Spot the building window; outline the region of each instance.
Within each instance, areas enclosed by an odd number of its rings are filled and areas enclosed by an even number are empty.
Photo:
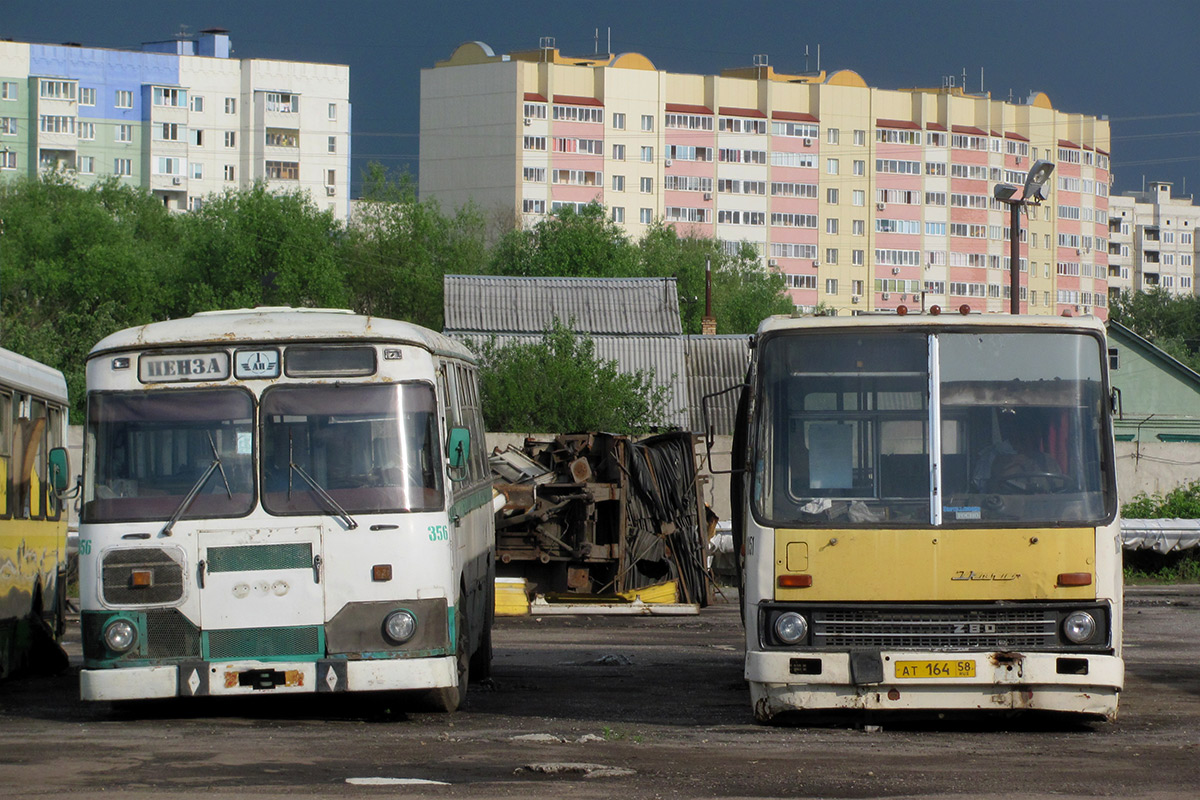
[[[616,192],[623,192],[625,189],[625,176],[621,175],[612,175],[612,190]]]
[[[828,218],[826,221],[826,233],[834,235],[838,234],[838,218]]]
[[[830,295],[838,295],[838,283],[837,279],[831,278],[825,280],[825,294]]]
[[[827,144],[834,145],[838,145],[840,137],[840,130],[836,128],[827,128]]]
[[[640,193],[649,194],[653,193],[653,178],[647,177],[642,177],[640,180]]]
[[[0,169],[11,170],[15,170],[17,167],[17,155],[16,151],[10,150],[0,150]]]
[[[332,187],[336,186],[336,169],[327,169],[325,172],[325,185],[328,187]]]
[[[0,135],[11,136],[17,135],[18,131],[18,120],[14,117],[0,117]]]
[[[0,83],[0,100],[15,101],[19,99],[18,82],[4,81]]]
[[[176,88],[154,87],[152,95],[154,106],[182,107],[186,107],[186,90]]]
[[[826,200],[827,204],[835,205],[839,203],[839,190],[836,188],[827,188],[827,195]]]
[[[853,174],[856,176],[865,176],[865,160],[853,160]]]
[[[269,160],[265,162],[265,171],[267,180],[288,180],[292,181],[299,180],[299,164],[296,162],[272,161]]]
[[[329,153],[337,153],[337,140],[335,136],[329,136],[327,142],[327,149]]]
[[[226,114],[236,114],[237,108],[237,99],[233,97],[226,97],[224,101],[224,110]]]
[[[618,113],[614,112],[611,116],[612,122],[612,127],[615,129],[624,130],[626,126],[626,113]]]
[[[79,139],[89,141],[95,140],[95,123],[90,122],[80,121],[77,126],[78,136]]]
[[[527,182],[544,183],[546,179],[546,169],[543,167],[523,167],[523,180]]]
[[[864,265],[865,251],[860,249],[852,250],[852,264],[856,266],[860,266]],[[854,293],[858,294],[862,294],[861,287],[856,287]],[[854,283],[859,284],[862,282],[857,281]]]
[[[236,169],[235,165],[224,165],[224,181],[232,182],[236,180]]]
[[[179,158],[171,157],[158,157],[156,163],[156,168],[155,173],[165,175],[182,175],[184,171],[184,160]]]
[[[79,105],[84,106],[96,106],[96,89],[93,87],[79,87]]]
[[[852,235],[859,236],[865,235],[865,220],[852,220]]]
[[[76,84],[74,81],[52,80],[40,80],[40,97],[48,99],[76,100]]]
[[[329,103],[327,110],[327,119],[333,121],[337,119],[337,103]]]
[[[187,207],[189,211],[197,211],[201,209],[203,204],[203,198],[196,196],[189,196],[188,199]]]
[[[160,127],[160,132],[159,139],[165,141],[180,141],[179,133],[180,127],[177,123],[162,123]]]
[[[113,173],[118,176],[132,176],[132,161],[128,158],[116,158],[114,161],[114,166]]]
[[[39,128],[42,133],[51,133],[76,134],[76,117],[70,116],[42,115],[39,119]]]
[[[290,93],[274,92],[266,92],[265,107],[267,111],[283,113],[298,113],[298,95]]]
[[[625,222],[625,211],[624,207],[613,207],[611,210],[611,220],[615,223],[621,224]]]
[[[532,213],[543,214],[545,213],[545,200],[535,199],[523,199],[522,212],[528,214]]]
[[[641,161],[647,163],[652,163],[654,159],[653,154],[653,147],[647,146],[641,146]]]
[[[132,142],[132,126],[127,124],[119,124],[114,129],[114,141],[119,142]]]
[[[114,104],[116,108],[123,108],[128,109],[133,107],[133,92],[130,90],[115,90],[115,100]]]
[[[652,115],[641,115],[641,131],[654,131],[654,119]]]
[[[232,148],[236,147],[236,131],[224,131],[224,146],[227,148]]]
[[[827,161],[827,174],[834,175],[839,174],[839,160],[835,158],[829,158]]]
[[[203,164],[199,162],[192,162],[190,165],[190,177],[194,179],[203,179],[204,175]]]
[[[855,206],[863,206],[865,203],[865,190],[852,190],[852,204]]]
[[[825,252],[825,259],[827,264],[834,265],[838,264],[838,250],[835,248],[827,248]]]
[[[203,130],[199,129],[191,129],[191,144],[199,147],[203,146],[204,141]]]
[[[295,130],[288,130],[268,128],[265,133],[265,145],[273,147],[299,148],[299,132]]]
[[[95,157],[91,156],[84,156],[80,155],[77,160],[77,171],[81,174],[94,174],[95,170]]]
[[[653,221],[653,210],[649,208],[641,208],[639,212],[639,221],[643,224],[651,224]]]
[[[853,133],[853,142],[855,146],[866,146],[866,130],[855,130]]]
[[[203,112],[204,106],[203,97],[193,95],[191,99],[191,110],[194,112]]]
[[[613,144],[612,149],[612,159],[618,161],[625,161],[626,146],[623,144]]]
[[[546,137],[542,136],[523,136],[523,149],[529,151],[546,151]]]

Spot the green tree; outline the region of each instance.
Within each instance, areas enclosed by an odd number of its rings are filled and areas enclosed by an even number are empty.
[[[443,277],[448,274],[478,274],[486,266],[485,223],[477,208],[472,203],[458,210],[452,218],[444,214],[435,200],[417,201],[415,184],[406,172],[392,179],[383,167],[372,163],[365,174],[365,187],[355,223],[349,228],[343,250],[352,305],[358,312],[411,321],[440,331],[443,323]]]
[[[745,244],[736,254],[727,254],[721,242],[707,237],[679,236],[675,228],[658,221],[649,228],[638,243],[642,265],[641,274],[656,277],[673,277],[677,278],[682,326],[685,333],[696,334],[701,333],[701,321],[705,311],[706,271],[711,263],[713,314],[717,323],[717,331],[722,334],[753,333],[763,319],[770,315],[790,313],[794,306],[785,293],[785,282],[780,274],[762,269],[754,249]]]
[[[84,360],[95,342],[114,331],[166,317],[164,290],[174,279],[173,271],[178,263],[178,221],[151,194],[113,179],[101,181],[84,190],[61,174],[51,173],[39,178],[0,183],[0,217],[4,230],[0,242],[0,345],[59,369],[65,374],[72,399],[72,421],[81,422],[84,402]]]
[[[1110,318],[1124,325],[1192,368],[1200,371],[1200,297],[1193,295],[1174,295],[1160,288],[1145,292],[1123,292],[1114,301],[1110,309]]]
[[[176,293],[171,308],[173,316],[185,316],[204,310],[280,305],[303,307],[347,307],[349,299],[341,258],[342,228],[331,212],[318,210],[304,192],[275,193],[260,182],[249,188],[210,197],[200,210],[180,217],[182,232],[182,256],[173,277]]]
[[[530,229],[513,230],[504,235],[493,249],[489,272],[495,275],[535,277],[627,277],[641,274],[637,249],[621,227],[607,217],[604,207],[594,203],[577,211],[569,206],[540,221]]]
[[[628,434],[645,432],[664,424],[669,393],[665,386],[656,386],[651,375],[643,371],[622,374],[615,363],[596,356],[594,341],[587,335],[578,336],[556,319],[537,342],[498,344],[494,338],[481,346],[481,391],[485,422],[489,430],[566,432],[599,431]]]

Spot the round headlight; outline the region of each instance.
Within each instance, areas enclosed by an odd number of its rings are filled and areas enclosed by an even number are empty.
[[[383,622],[383,632],[386,638],[396,644],[402,644],[407,641],[416,633],[417,623],[413,614],[407,610],[399,610],[389,613]]]
[[[774,631],[779,640],[786,644],[795,644],[804,640],[808,632],[808,624],[806,619],[801,615],[795,612],[787,612],[780,615],[774,623]]]
[[[1067,639],[1073,643],[1080,644],[1090,640],[1097,630],[1097,624],[1095,619],[1090,613],[1083,611],[1076,611],[1067,616],[1063,623],[1063,632]]]
[[[118,618],[110,622],[103,630],[103,639],[107,648],[114,653],[123,653],[129,650],[134,646],[137,636],[136,629],[130,621]]]

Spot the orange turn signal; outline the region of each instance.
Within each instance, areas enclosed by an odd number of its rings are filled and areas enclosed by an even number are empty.
[[[1073,573],[1060,573],[1057,577],[1057,585],[1061,587],[1078,586],[1089,586],[1092,582],[1092,577],[1091,573],[1085,572],[1075,572]]]
[[[392,580],[392,566],[389,564],[379,564],[372,567],[372,580],[378,582],[386,582]]]
[[[783,588],[808,588],[812,586],[812,576],[809,574],[789,574],[778,576],[777,581],[778,587]]]
[[[132,570],[130,577],[130,584],[131,588],[150,588],[153,584],[153,572],[150,570]]]

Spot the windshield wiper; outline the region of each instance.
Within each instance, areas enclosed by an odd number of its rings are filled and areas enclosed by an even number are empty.
[[[294,472],[300,475],[318,497],[325,502],[332,511],[334,515],[341,519],[348,529],[356,529],[359,525],[338,502],[313,478],[298,464],[294,461],[292,433],[289,429],[289,462],[288,493],[290,498],[292,487],[291,473]]]
[[[208,437],[213,454],[213,460],[189,491],[163,528],[160,532],[161,537],[171,535],[173,527],[190,506],[198,494],[214,471],[219,471],[230,501],[232,498],[232,492],[211,432],[209,430]]]

